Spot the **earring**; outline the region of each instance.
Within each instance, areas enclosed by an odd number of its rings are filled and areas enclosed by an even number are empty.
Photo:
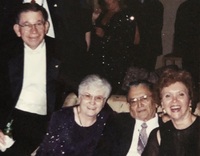
[[[192,106],[190,104],[189,109],[189,110],[192,114]]]
[[[163,107],[162,112],[163,110],[163,114],[167,114],[165,109]]]

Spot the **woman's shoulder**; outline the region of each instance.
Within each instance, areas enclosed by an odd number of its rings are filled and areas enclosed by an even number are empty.
[[[73,107],[64,107],[57,111],[52,114],[50,122],[51,127],[58,127],[62,125],[63,125],[67,126],[68,124],[73,123],[74,119],[74,116]]]
[[[126,17],[126,18],[131,17],[135,17],[134,13],[133,13],[128,9],[124,9],[120,10],[117,14],[116,12],[116,15]]]
[[[200,122],[200,116],[196,116],[198,121]]]
[[[194,124],[198,126],[200,130],[200,116],[196,116],[196,121],[195,119]]]
[[[159,127],[163,128],[162,127],[166,128],[167,127],[171,127],[173,125],[171,120],[169,120],[165,122]]]
[[[127,24],[134,23],[135,25],[136,19],[133,13],[132,13],[128,10],[126,9],[124,9],[120,11],[115,14],[112,19],[114,21],[118,21],[120,23]]]
[[[172,121],[170,120],[160,125],[158,129],[159,129],[161,136],[162,137],[163,135],[167,135],[165,134],[171,131],[176,129],[175,128],[175,126],[174,128]]]

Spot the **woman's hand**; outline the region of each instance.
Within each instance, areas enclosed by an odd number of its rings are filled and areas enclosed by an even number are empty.
[[[103,29],[99,27],[96,27],[96,35],[100,37],[103,37],[104,35],[105,34]]]
[[[92,17],[92,21],[95,26],[95,22],[97,18],[98,18],[101,12],[101,9],[97,8],[93,11]]]

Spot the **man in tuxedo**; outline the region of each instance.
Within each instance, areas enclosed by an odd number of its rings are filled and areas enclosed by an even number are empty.
[[[98,144],[97,148],[95,152],[95,156],[129,156],[133,155],[136,156],[140,156],[145,145],[144,143],[143,148],[138,148],[140,147],[139,142],[141,141],[140,137],[143,132],[141,126],[144,122],[146,126],[146,138],[143,138],[143,142],[146,142],[149,135],[151,131],[155,128],[159,126],[162,122],[158,117],[156,113],[156,100],[155,94],[153,90],[153,86],[150,82],[142,80],[143,81],[135,81],[130,84],[129,90],[127,96],[127,100],[130,106],[130,113],[120,113],[115,116],[108,121],[104,131],[103,135]]]
[[[67,78],[67,84],[66,88],[70,88],[65,92],[73,91],[77,91],[78,85],[83,77],[90,73],[88,62],[89,53],[86,52],[89,50],[90,42],[90,32],[92,24],[92,14],[91,10],[82,6],[80,0],[34,0],[37,3],[47,9],[49,17],[50,29],[47,34],[47,36],[54,37],[55,34],[55,40],[56,50],[65,67],[63,71],[67,75],[66,80]],[[33,0],[20,0],[15,1],[11,0],[2,0],[0,3],[0,8],[4,8],[0,12],[1,15],[0,20],[2,23],[0,31],[0,47],[5,44],[16,40],[16,35],[13,30],[12,27],[15,22],[14,18],[16,13],[16,9],[20,4],[33,1]]]
[[[0,155],[5,155],[28,156],[39,145],[46,131],[47,123],[52,113],[56,107],[56,98],[57,92],[59,71],[61,62],[56,57],[55,48],[53,39],[46,36],[49,28],[48,15],[45,9],[41,6],[35,3],[26,3],[20,5],[17,12],[15,23],[13,27],[16,34],[19,38],[7,44],[9,45],[2,49],[1,68],[2,69],[1,76],[1,83],[0,90],[1,94],[0,115],[0,127],[2,131],[7,122],[13,119],[12,130],[13,128],[13,138],[15,141],[14,145],[1,154]]]

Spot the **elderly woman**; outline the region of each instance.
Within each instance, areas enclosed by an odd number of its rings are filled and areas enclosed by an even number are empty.
[[[91,156],[101,135],[107,119],[111,113],[103,108],[109,95],[111,91],[111,86],[107,80],[96,75],[89,75],[80,83],[78,91],[78,105],[70,107],[66,107],[53,114],[50,122],[48,131],[36,154],[38,156],[59,156],[63,155],[72,156]]]
[[[192,84],[192,80],[191,75],[187,72],[183,70],[175,70],[169,69],[164,71],[158,84],[158,88],[161,101],[162,108],[167,113],[171,120],[167,122],[158,128],[154,130],[151,134],[146,147],[142,155],[145,156],[200,156],[200,118],[192,114],[191,109],[192,101],[193,97]]]

